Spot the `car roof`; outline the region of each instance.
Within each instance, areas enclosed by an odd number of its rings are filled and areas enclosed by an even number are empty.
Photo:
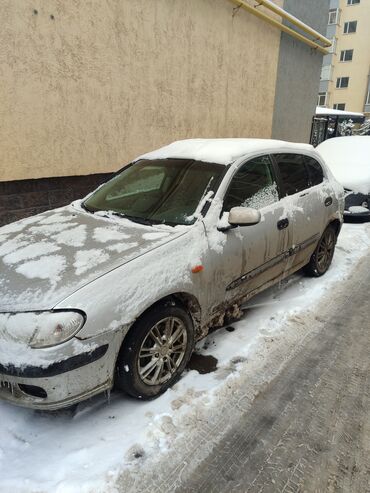
[[[224,139],[191,139],[176,141],[166,146],[140,156],[137,160],[142,159],[147,159],[151,160],[156,159],[181,158],[227,165],[242,157],[247,154],[261,151],[266,153],[282,150],[286,151],[291,150],[297,152],[312,151],[313,147],[308,144],[300,144],[270,139],[232,138]]]

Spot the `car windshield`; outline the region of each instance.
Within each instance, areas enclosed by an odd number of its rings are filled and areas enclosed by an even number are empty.
[[[98,189],[83,203],[83,207],[91,212],[104,211],[110,211],[134,221],[141,222],[148,224],[161,223],[172,225],[191,225],[195,220],[194,214],[203,197],[210,191],[215,191],[219,183],[224,166],[218,164],[208,163],[186,159],[159,159],[157,160],[141,160],[127,167],[108,182]]]

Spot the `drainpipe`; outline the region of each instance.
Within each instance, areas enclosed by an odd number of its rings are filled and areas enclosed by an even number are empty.
[[[238,7],[242,8],[252,14],[284,32],[324,54],[329,54],[329,50],[311,39],[295,31],[281,22],[273,18],[261,11],[256,8],[258,5],[254,7],[242,0],[229,0]],[[331,41],[324,37],[319,33],[303,23],[301,23],[311,30],[313,35],[319,40],[319,36],[325,39],[325,43],[328,47],[331,46]],[[284,18],[288,18],[285,16],[290,16],[290,22],[294,19],[300,23],[297,19],[281,9],[284,13]],[[260,4],[262,3],[261,0],[255,0]],[[277,9],[278,7],[274,5]],[[301,30],[303,28],[300,26]]]

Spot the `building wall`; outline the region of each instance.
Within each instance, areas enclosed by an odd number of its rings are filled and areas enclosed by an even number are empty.
[[[4,0],[0,12],[1,27],[0,38],[0,225],[68,202],[89,192],[112,172],[142,153],[179,139],[198,137],[274,137],[308,142],[317,78],[317,66],[322,57],[303,44],[290,38],[260,19],[224,0],[90,0],[86,3],[73,0]],[[285,9],[319,29],[323,0],[313,9],[307,7],[306,0],[285,0]],[[284,0],[275,0],[282,7]]]
[[[280,32],[245,12],[235,12],[231,3],[225,0],[91,0],[85,3],[73,0],[3,0],[0,12],[0,71],[1,75],[0,96],[0,181],[89,174],[113,171],[139,154],[180,138],[248,136],[270,137],[272,121]]]
[[[370,1],[362,0],[359,5],[347,6],[347,0],[341,0],[340,4],[341,10],[340,24],[337,29],[338,36],[336,58],[333,70],[333,75],[330,89],[331,95],[330,101],[331,105],[338,103],[346,103],[346,110],[363,112],[368,86],[368,78],[370,70]],[[344,34],[343,29],[345,22],[357,20],[357,29],[355,34]],[[347,49],[354,49],[352,62],[340,62],[340,52]],[[346,89],[336,89],[336,81],[338,77],[346,77],[350,76],[349,87]]]
[[[365,105],[366,101],[366,97],[369,90],[370,60],[370,2],[367,0],[361,0],[359,4],[352,5],[348,5],[347,0],[331,0],[331,8],[340,8],[339,22],[335,25],[327,26],[327,36],[329,31],[335,31],[336,43],[336,48],[333,54],[329,57],[324,58],[323,66],[332,68],[326,71],[327,76],[320,83],[319,93],[327,92],[326,106],[332,109],[335,104],[345,104],[346,111],[365,112],[370,113],[370,107]],[[345,22],[353,21],[357,20],[357,28],[356,33],[348,34],[344,34],[344,26]],[[340,62],[340,51],[354,49],[353,60],[349,62]],[[349,88],[336,88],[336,82],[338,77],[350,77]]]
[[[302,142],[309,142],[312,117],[315,113],[317,98],[317,88],[320,78],[323,55],[286,34],[282,32],[278,68],[272,134],[272,138]],[[294,0],[285,0],[284,9],[321,33],[325,34],[327,14],[329,7],[329,0],[313,0],[302,2]]]

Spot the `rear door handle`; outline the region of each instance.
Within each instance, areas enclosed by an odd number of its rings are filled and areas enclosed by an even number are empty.
[[[332,205],[333,201],[332,197],[328,197],[326,198],[324,203],[327,208],[329,206]]]
[[[289,226],[289,222],[288,218],[286,218],[279,220],[277,223],[277,228],[280,230],[287,228]]]

